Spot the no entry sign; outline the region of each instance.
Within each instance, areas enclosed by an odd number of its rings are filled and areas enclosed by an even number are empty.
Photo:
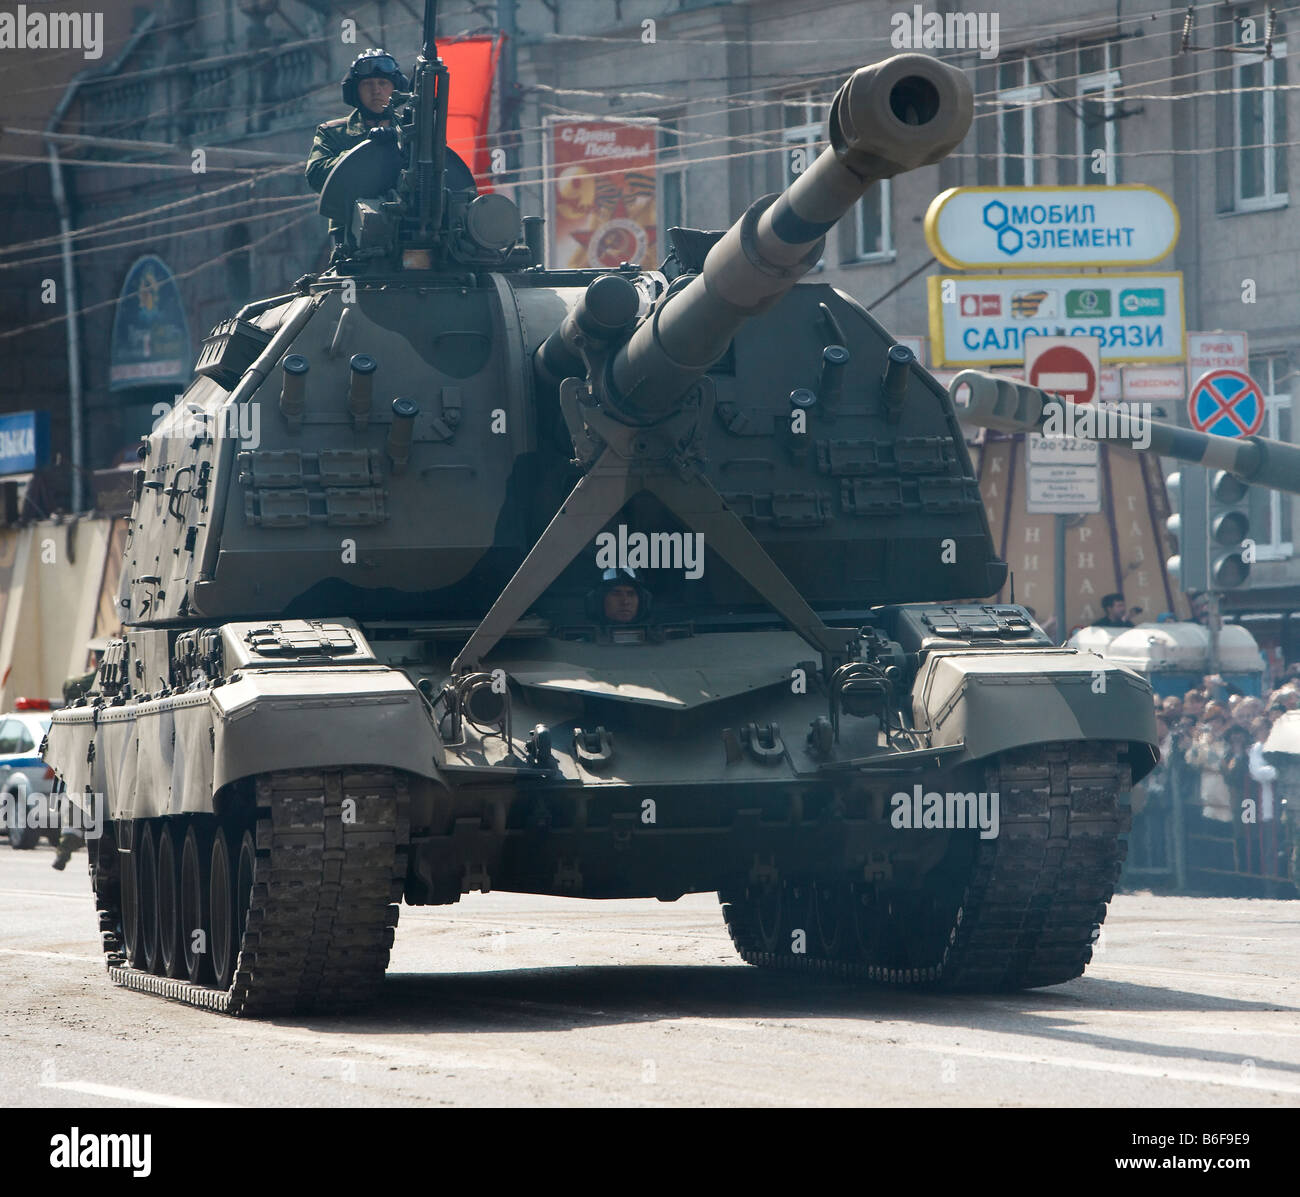
[[[1217,369],[1203,374],[1192,388],[1188,402],[1189,417],[1192,427],[1200,432],[1229,437],[1253,436],[1262,426],[1265,412],[1265,399],[1257,383],[1243,371],[1232,369]]]
[[[1088,403],[1096,399],[1099,368],[1096,339],[1088,338],[1092,352],[1079,345],[1068,343],[1075,338],[1034,338],[1026,352],[1026,366],[1029,383],[1078,403]],[[1046,343],[1041,345],[1034,343],[1040,340]]]
[[[1059,435],[1059,430],[1051,435],[1027,434],[1026,466],[1027,470],[1026,507],[1027,513],[1088,514],[1100,511],[1100,484],[1097,443]],[[1101,371],[1099,338],[1091,336],[1065,337],[1026,337],[1025,368],[1028,383],[1077,403],[1091,403],[1097,399]]]

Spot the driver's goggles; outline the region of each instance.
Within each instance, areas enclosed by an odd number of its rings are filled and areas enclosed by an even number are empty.
[[[397,62],[390,56],[385,55],[363,60],[353,68],[354,75],[358,78],[366,78],[378,75],[395,75],[399,73]]]

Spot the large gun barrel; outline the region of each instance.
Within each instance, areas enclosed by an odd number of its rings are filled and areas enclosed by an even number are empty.
[[[1002,432],[1061,431],[1076,438],[1102,440],[1139,451],[1145,451],[1214,469],[1226,470],[1247,482],[1300,495],[1300,447],[1257,436],[1231,438],[1197,432],[1145,417],[1140,410],[1090,408],[1094,405],[1077,404],[1032,385],[975,370],[965,370],[954,378],[949,386],[962,422]],[[1115,418],[1100,418],[1107,413]]]
[[[876,181],[941,160],[963,139],[972,121],[973,99],[970,83],[961,71],[921,54],[903,54],[857,70],[835,95],[829,117],[829,146],[782,194],[758,199],[709,251],[701,274],[660,302],[613,357],[605,384],[611,405],[643,420],[669,412],[693,382],[720,358],[743,321],[768,309],[819,261],[826,233]]]

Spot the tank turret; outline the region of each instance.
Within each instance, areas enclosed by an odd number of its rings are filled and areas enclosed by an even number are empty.
[[[959,418],[965,423],[1007,433],[1044,431],[1064,433],[1079,439],[1104,440],[1120,447],[1166,456],[1214,470],[1225,470],[1246,482],[1300,495],[1300,447],[1259,436],[1231,438],[1201,433],[1147,417],[1138,410],[1077,404],[1040,388],[1008,378],[974,370],[964,370],[950,382],[950,392],[958,401]],[[1107,419],[1097,418],[1102,413],[1110,413]]]
[[[630,279],[607,275],[594,281],[534,356],[537,373],[544,385],[571,371],[560,386],[560,405],[579,459],[590,470],[562,511],[583,511],[583,519],[556,517],[456,661],[456,669],[471,669],[603,524],[633,495],[644,489],[658,496],[671,513],[692,527],[821,653],[828,677],[849,633],[830,631],[700,472],[712,393],[697,386],[746,323],[769,311],[823,256],[826,232],[879,180],[941,160],[964,138],[972,119],[974,97],[963,73],[923,54],[903,54],[859,70],[839,89],[829,109],[829,147],[782,193],[757,200],[709,249],[698,272],[668,290],[636,324],[637,288]],[[894,346],[895,360],[887,363],[879,394],[887,418],[896,424],[912,359],[906,349]],[[828,407],[839,389],[839,374],[849,355],[842,345],[824,348],[818,380]],[[790,390],[792,411],[818,400],[809,387]],[[973,589],[985,594],[987,575]]]

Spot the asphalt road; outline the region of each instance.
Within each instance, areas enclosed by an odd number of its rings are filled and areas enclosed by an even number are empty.
[[[52,848],[17,853],[0,843],[0,1100],[5,1107],[562,1105],[1191,1106],[1300,1106],[1300,902],[1120,896],[1114,901],[1094,963],[1085,977],[1059,987],[998,998],[915,996],[802,980],[745,966],[732,952],[715,896],[699,895],[666,905],[654,901],[588,902],[503,894],[471,895],[454,907],[404,908],[383,997],[364,1017],[236,1021],[112,986],[104,972],[83,852],[63,874],[51,870]]]

